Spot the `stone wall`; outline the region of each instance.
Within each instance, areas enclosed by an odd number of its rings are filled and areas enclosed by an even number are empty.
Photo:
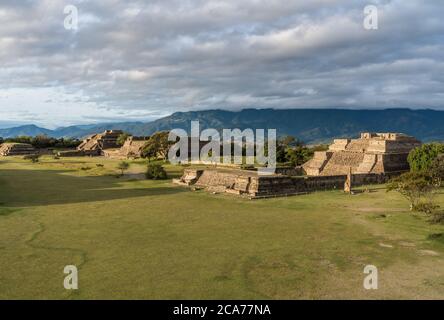
[[[32,145],[23,143],[4,143],[0,145],[0,156],[16,156],[34,154],[38,153],[38,149],[37,151]]]
[[[255,172],[251,171],[236,170],[204,169],[200,170],[194,169],[186,169],[182,178],[174,181],[179,184],[201,188],[214,192],[242,195],[251,198],[261,198],[296,195],[317,191],[337,189],[342,191],[347,178],[347,175],[322,176],[286,176],[282,175],[260,176]],[[387,182],[395,173],[390,174],[352,174],[352,187],[360,186],[370,184],[378,184]]]

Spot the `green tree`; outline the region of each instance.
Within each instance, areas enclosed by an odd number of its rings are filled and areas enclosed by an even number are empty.
[[[147,179],[156,180],[160,180],[167,179],[167,174],[164,168],[160,164],[156,163],[151,163],[147,165],[146,177]]]
[[[286,156],[287,160],[291,163],[292,166],[299,166],[303,164],[312,158],[314,152],[310,149],[306,147],[302,146],[297,146],[299,147],[292,148],[288,148],[286,152]]]
[[[116,141],[117,145],[122,146],[123,146],[125,142],[128,138],[129,136],[130,138],[130,134],[126,133],[121,133],[123,134],[120,134]]]
[[[129,163],[125,161],[122,161],[118,163],[117,168],[117,169],[121,170],[121,176],[123,176],[125,171],[129,169],[130,165]]]
[[[427,173],[421,172],[407,172],[398,177],[391,180],[387,185],[387,191],[397,191],[406,198],[409,202],[411,211],[415,210],[420,211],[424,211],[419,209],[423,207],[424,202],[421,201],[426,200],[427,207],[434,207],[432,203],[431,196],[434,190],[434,186],[431,177]]]
[[[164,131],[160,132],[157,132],[150,137],[144,146],[142,150],[142,157],[150,159],[154,159],[159,158],[165,160],[167,156],[169,149],[173,142],[169,141],[168,138],[169,133]]]
[[[444,154],[439,154],[433,161],[429,167],[428,172],[433,180],[433,183],[438,187],[442,186],[442,182],[444,179]]]
[[[444,144],[436,143],[431,143],[429,144],[425,144],[420,147],[418,147],[411,151],[408,157],[408,162],[412,171],[417,172],[423,172],[427,171],[433,162],[438,156],[440,154],[444,153]]]

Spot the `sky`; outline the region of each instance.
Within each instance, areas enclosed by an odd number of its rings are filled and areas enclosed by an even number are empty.
[[[31,123],[50,128],[69,125],[116,121],[149,121],[179,111],[214,109],[239,110],[245,108],[430,108],[444,110],[444,21],[442,11],[444,4],[442,0],[304,0],[151,0],[147,1],[125,0],[0,0],[0,127]],[[368,15],[363,8],[373,4],[377,10],[377,29],[366,28],[364,21]],[[74,6],[78,13],[77,28],[73,28],[73,11],[64,11]]]

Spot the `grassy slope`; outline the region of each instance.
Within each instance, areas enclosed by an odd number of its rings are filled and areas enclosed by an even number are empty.
[[[348,196],[338,191],[322,192],[296,197],[251,201],[228,196],[194,192],[171,185],[170,181],[157,182],[107,176],[118,162],[99,158],[91,159],[45,160],[37,165],[14,158],[3,159],[0,163],[0,298],[143,298],[250,299],[273,298],[293,299],[304,298],[444,298],[444,240],[428,240],[427,235],[434,233],[444,233],[444,226],[431,226],[423,217],[407,213],[407,203],[396,193],[387,193],[380,186],[372,192]],[[379,267],[380,290],[367,291],[362,288],[363,269],[368,263]],[[74,292],[63,289],[63,267],[72,263],[79,267],[79,290]],[[135,177],[144,167],[133,165],[130,173]],[[444,195],[439,195],[439,200],[444,207]],[[97,167],[94,163],[104,163],[105,167]],[[179,168],[170,169],[177,175]]]

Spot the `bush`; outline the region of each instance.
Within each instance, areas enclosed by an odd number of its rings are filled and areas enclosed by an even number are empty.
[[[123,146],[126,141],[130,136],[131,135],[127,133],[124,133],[120,134],[116,141],[117,145],[122,146]]]
[[[156,164],[154,163],[152,164],[148,164],[146,174],[146,178],[152,180],[160,180],[167,179],[167,174],[164,168],[160,164]]]
[[[124,175],[124,171],[128,170],[130,166],[131,165],[127,162],[124,161],[120,162],[117,166],[117,170],[118,168],[121,172],[122,177]]]
[[[33,145],[36,148],[76,148],[81,142],[80,140],[68,138],[62,138],[58,139],[46,136],[47,135],[38,135],[34,137],[28,136],[20,136],[12,138],[8,138],[4,140],[4,142],[19,143],[24,143]]]
[[[428,214],[432,214],[435,210],[439,208],[439,205],[434,204],[432,201],[421,201],[415,205],[413,209],[416,211],[421,212]]]
[[[40,155],[36,154],[28,154],[30,155],[26,155],[22,158],[25,160],[31,160],[32,163],[36,163],[39,162]]]
[[[438,156],[440,154],[444,153],[444,144],[434,143],[425,144],[420,147],[418,147],[411,151],[408,157],[408,161],[412,172],[424,172],[428,170],[434,161]]]
[[[409,172],[403,174],[400,176],[393,179],[388,183],[387,187],[387,191],[396,191],[403,195],[410,202],[410,211],[421,209],[423,210],[428,209],[432,206],[430,205],[424,205],[428,207],[426,208],[420,203],[432,203],[431,197],[435,188],[433,184],[430,176],[422,172]],[[423,202],[425,198],[427,200]]]
[[[430,222],[436,224],[444,224],[444,212],[436,212],[431,215],[431,217]]]

